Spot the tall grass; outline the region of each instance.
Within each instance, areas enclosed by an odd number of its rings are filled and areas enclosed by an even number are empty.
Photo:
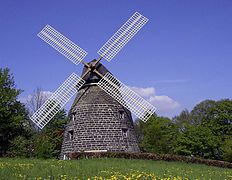
[[[190,164],[178,162],[167,162],[161,161],[141,160],[115,159],[112,158],[104,159],[85,159],[68,161],[52,160],[26,159],[20,159],[0,158],[0,179],[8,180],[21,179],[93,179],[160,179],[164,179],[168,180],[173,179],[179,180],[184,179],[213,179],[217,180],[226,179],[232,179],[232,169],[227,169],[196,164]]]

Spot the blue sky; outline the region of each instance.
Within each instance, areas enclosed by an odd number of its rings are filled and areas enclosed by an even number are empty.
[[[36,35],[47,23],[62,33],[89,53],[84,60],[89,61],[97,57],[97,51],[132,14],[137,11],[149,18],[149,22],[142,29],[110,63],[104,60],[102,62],[116,77],[152,102],[158,109],[159,115],[174,116],[185,108],[191,110],[195,104],[205,99],[211,99],[218,100],[222,98],[231,98],[232,84],[232,0],[226,0],[150,0],[143,1],[133,0],[100,0],[96,1],[84,0],[36,1],[22,0],[18,1],[9,0],[0,2],[0,67],[9,67],[14,75],[17,87],[23,90],[22,98],[32,94],[36,87],[40,87],[47,91],[54,91],[73,72],[80,74],[82,70],[82,65],[76,66],[41,40]]]

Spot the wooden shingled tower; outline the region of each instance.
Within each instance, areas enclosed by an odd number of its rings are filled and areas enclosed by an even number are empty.
[[[46,25],[38,35],[38,36],[75,64],[83,63],[84,67],[81,77],[73,72],[64,82],[48,99],[30,118],[41,130],[65,105],[76,93],[78,93],[69,113],[69,121],[65,128],[64,138],[61,151],[61,159],[67,159],[69,154],[73,152],[82,151],[92,152],[93,151],[108,151],[131,152],[139,152],[138,146],[132,120],[131,112],[140,119],[146,122],[155,111],[155,107],[145,100],[115,77],[99,62],[104,59],[110,62],[115,56],[146,23],[148,19],[136,11],[122,26],[98,51],[99,58],[87,63],[83,60],[88,53],[50,26]]]

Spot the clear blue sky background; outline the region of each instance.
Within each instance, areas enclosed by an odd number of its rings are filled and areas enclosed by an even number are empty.
[[[103,61],[104,65],[119,79],[128,85],[138,87],[154,87],[157,95],[166,95],[180,104],[178,108],[165,113],[171,117],[184,108],[190,109],[197,103],[205,99],[212,99],[231,98],[232,84],[232,0],[194,0],[190,1],[182,0],[104,0],[93,1],[87,0],[41,0],[37,1],[23,0],[18,1],[8,0],[0,0],[0,67],[9,67],[14,75],[17,87],[24,90],[23,96],[31,94],[36,87],[41,87],[47,91],[54,91],[72,72],[81,73],[82,65],[76,66],[41,40],[36,35],[46,24],[50,24],[88,52],[87,61],[97,57],[97,51],[114,32],[136,11],[149,18],[149,22],[110,63]]]

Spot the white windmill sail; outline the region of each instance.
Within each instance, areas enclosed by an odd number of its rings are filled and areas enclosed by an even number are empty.
[[[39,37],[54,48],[55,49],[62,54],[67,58],[77,65],[78,64],[82,61],[87,54],[87,52],[78,46],[70,40],[63,35],[57,31],[52,27],[50,25],[46,25],[38,34]]]
[[[121,82],[116,78],[109,73],[106,73],[98,83],[97,85],[102,89],[108,94],[116,100],[122,105],[128,109],[133,113],[140,119],[146,122],[149,118],[155,112],[156,108],[148,102]]]
[[[108,61],[111,61],[114,57],[129,41],[147,22],[148,20],[149,19],[137,12],[132,15],[132,16],[114,35],[103,45],[97,53],[102,57]]]
[[[30,119],[40,128],[42,129],[55,115],[58,111],[60,111],[71,98],[85,82],[84,80],[74,73],[72,73],[58,89],[53,93],[37,111],[32,115]]]
[[[39,37],[51,46],[70,60],[76,65],[81,62],[87,67],[87,71],[85,73],[81,78],[74,73],[68,78],[36,112],[32,115],[31,120],[38,126],[42,129],[68,101],[80,88],[85,82],[82,78],[87,75],[90,71],[97,73],[102,79],[98,82],[98,86],[115,99],[121,104],[127,108],[139,118],[144,121],[147,121],[151,115],[155,112],[155,107],[149,103],[109,73],[108,73],[103,76],[96,68],[98,62],[103,58],[109,61],[119,52],[140,29],[147,23],[148,20],[149,19],[137,12],[132,15],[132,16],[110,39],[106,42],[98,52],[100,58],[91,66],[83,61],[84,58],[88,53],[70,40],[50,26],[51,25],[46,25],[38,34]]]

